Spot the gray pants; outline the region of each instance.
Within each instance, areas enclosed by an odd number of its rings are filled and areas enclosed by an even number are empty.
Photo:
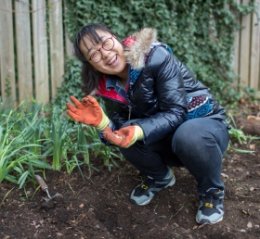
[[[167,174],[167,165],[172,166],[185,166],[197,181],[199,194],[210,188],[217,188],[223,191],[224,185],[221,176],[222,163],[223,155],[228,145],[229,139],[227,126],[220,120],[209,118],[199,118],[186,121],[177,128],[173,135],[170,135],[163,140],[150,145],[146,145],[141,142],[136,143],[132,146],[126,149],[120,149],[125,158],[139,170],[141,174],[152,177],[155,179],[161,179]]]

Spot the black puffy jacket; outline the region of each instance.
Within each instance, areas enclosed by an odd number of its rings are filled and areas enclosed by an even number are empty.
[[[156,41],[156,32],[151,29],[144,29],[135,35],[135,39],[136,43],[127,52],[126,56],[131,66],[141,70],[139,77],[133,86],[128,89],[128,104],[124,103],[115,93],[105,92],[104,88],[98,91],[99,95],[106,99],[107,104],[106,108],[110,118],[118,129],[123,125],[136,124],[143,128],[144,136],[144,142],[148,144],[159,140],[174,132],[178,126],[186,120],[187,110],[188,105],[187,100],[187,96],[206,95],[213,101],[213,112],[206,117],[212,117],[220,119],[225,119],[225,114],[223,108],[214,100],[207,87],[197,80],[190,70],[175,57],[169,50],[167,46]],[[140,55],[136,55],[137,50],[146,48]],[[101,80],[105,81],[105,78]]]

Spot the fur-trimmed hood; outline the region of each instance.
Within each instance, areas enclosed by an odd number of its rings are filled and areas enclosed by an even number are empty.
[[[157,32],[155,29],[151,28],[143,28],[143,29],[139,31],[124,39],[122,42],[125,48],[125,54],[127,62],[134,68],[137,69],[144,67],[145,61],[145,59],[147,55],[150,51],[153,43],[157,41]]]

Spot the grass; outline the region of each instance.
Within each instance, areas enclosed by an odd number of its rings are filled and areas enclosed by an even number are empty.
[[[63,170],[70,174],[75,170],[79,171],[84,179],[91,177],[93,170],[97,170],[95,160],[97,160],[109,170],[118,166],[118,160],[122,160],[122,156],[116,147],[107,146],[100,141],[98,132],[95,128],[76,123],[69,120],[67,116],[60,107],[54,105],[50,107],[41,105],[34,102],[29,104],[23,103],[14,109],[8,109],[0,108],[0,182],[7,181],[16,185],[20,188],[24,188],[29,183],[35,183],[35,174],[40,174],[45,175],[45,170],[54,170],[58,171]],[[229,132],[231,140],[231,144],[230,149],[240,153],[254,153],[255,150],[245,149],[241,145],[247,145],[251,143],[255,140],[259,140],[259,137],[254,137],[245,134],[242,130],[237,128],[234,121]],[[83,167],[88,169],[88,175],[86,176],[82,169]]]
[[[231,144],[229,148],[234,151],[238,153],[245,154],[254,154],[255,152],[254,150],[238,148],[237,149],[238,145],[242,146],[243,145],[250,145],[253,141],[258,140],[260,139],[260,137],[258,137],[250,135],[245,134],[243,130],[238,128],[235,121],[233,116],[231,115],[229,115],[230,122],[231,128],[229,131],[229,135],[231,140]]]
[[[98,170],[94,161],[97,160],[109,170],[117,166],[118,160],[122,160],[122,156],[116,147],[107,146],[100,141],[98,133],[95,128],[87,126],[70,121],[65,113],[59,107],[54,105],[50,107],[44,106],[33,102],[29,104],[24,103],[15,109],[0,109],[0,182],[7,181],[17,185],[19,188],[23,188],[30,182],[35,183],[35,173],[45,175],[45,170],[54,170],[58,171],[63,170],[70,174],[75,170],[79,171],[84,179],[91,177],[93,170]],[[254,153],[254,150],[241,149],[236,146],[240,145],[244,145],[260,138],[247,135],[233,123],[229,132],[232,142],[230,148],[239,153]],[[87,167],[89,172],[87,177],[83,172],[82,167]]]
[[[109,170],[116,165],[116,158],[122,158],[116,153],[114,153],[115,149],[104,145],[99,139],[98,134],[94,128],[81,125],[70,121],[67,117],[59,108],[54,106],[49,108],[45,107],[34,102],[30,104],[23,103],[15,109],[0,109],[0,182],[7,181],[17,185],[21,188],[25,187],[29,182],[35,183],[34,174],[45,174],[45,170],[57,170],[55,171],[65,170],[69,175],[77,168],[85,179],[85,175],[82,172],[81,168],[86,166],[89,170],[89,176],[94,168],[93,161],[96,158],[102,158],[104,164]]]
[[[23,187],[26,181],[34,175],[35,168],[40,169],[49,169],[50,167],[48,163],[42,159],[41,154],[39,154],[41,146],[41,138],[36,138],[41,120],[38,116],[40,108],[35,108],[34,110],[26,108],[28,106],[22,105],[17,110],[13,110],[1,112],[0,125],[1,123],[0,130],[0,182],[5,180],[19,185],[19,189]]]

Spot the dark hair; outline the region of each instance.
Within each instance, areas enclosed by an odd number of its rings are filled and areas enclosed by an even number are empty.
[[[94,67],[88,62],[83,54],[80,49],[80,43],[83,37],[88,36],[93,43],[99,43],[101,40],[100,36],[98,35],[97,30],[100,30],[111,33],[113,35],[114,35],[111,30],[106,27],[105,25],[98,23],[94,23],[85,26],[81,28],[81,29],[76,35],[74,42],[74,49],[76,57],[82,62],[82,67],[81,72],[82,82],[83,84],[82,89],[86,94],[90,94],[92,91],[96,89],[98,85],[98,81],[100,78],[102,74],[94,69]]]

